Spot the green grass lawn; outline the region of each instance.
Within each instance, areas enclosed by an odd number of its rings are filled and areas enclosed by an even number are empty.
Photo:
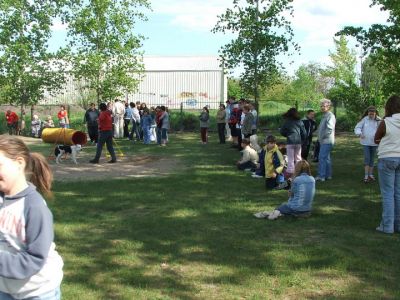
[[[57,246],[65,262],[65,274],[62,289],[64,299],[307,299],[400,299],[400,266],[399,235],[385,235],[374,231],[380,220],[381,206],[378,183],[366,185],[361,181],[363,176],[362,151],[356,138],[344,135],[338,137],[338,142],[333,152],[334,180],[317,184],[313,216],[307,219],[283,218],[273,221],[255,219],[252,214],[261,210],[271,210],[287,199],[286,191],[266,192],[263,180],[252,179],[249,174],[235,170],[234,163],[239,157],[238,151],[217,143],[217,137],[213,133],[207,146],[199,144],[199,136],[192,134],[171,135],[168,147],[136,145],[131,147],[127,141],[118,142],[125,154],[139,155],[148,154],[178,159],[180,166],[169,176],[81,182],[56,182],[54,186],[55,200],[49,204],[54,214]],[[44,145],[34,148],[48,155],[48,147]]]

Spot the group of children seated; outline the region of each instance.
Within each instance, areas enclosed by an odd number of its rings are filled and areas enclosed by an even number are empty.
[[[252,171],[252,178],[265,178],[265,185],[268,190],[280,190],[284,189],[288,190],[289,196],[288,202],[281,205],[271,212],[260,212],[253,215],[258,218],[266,218],[273,220],[283,215],[291,215],[300,217],[310,215],[315,192],[315,179],[311,175],[311,171],[309,163],[305,160],[298,161],[295,166],[295,170],[293,174],[287,173],[286,170],[287,164],[285,143],[278,143],[274,135],[267,136],[265,143],[258,144],[258,139],[256,135],[252,135],[249,139],[242,139],[242,157],[237,163],[238,170]]]
[[[35,114],[32,119],[31,124],[31,133],[32,137],[35,137],[40,138],[41,136],[42,129],[47,128],[51,128],[55,127],[54,121],[53,121],[51,116],[49,114],[47,117],[46,121],[44,121],[40,120],[39,116]]]

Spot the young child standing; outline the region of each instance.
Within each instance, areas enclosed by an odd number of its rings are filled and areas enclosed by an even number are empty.
[[[150,144],[151,129],[152,123],[152,118],[149,113],[149,111],[146,107],[143,111],[143,114],[141,118],[141,127],[143,131],[143,136],[144,144]]]
[[[264,161],[265,167],[266,189],[272,189],[279,185],[280,183],[284,181],[283,170],[284,170],[285,162],[283,157],[277,146],[275,136],[269,135],[266,140],[267,144],[266,145],[266,152]]]
[[[375,156],[378,145],[374,141],[374,137],[378,127],[381,120],[377,114],[377,110],[373,105],[367,108],[361,120],[357,124],[354,130],[355,134],[360,137],[360,142],[363,147],[364,153],[364,177],[363,182],[367,183],[371,181],[375,181],[375,176],[374,178],[373,172]]]
[[[39,116],[35,114],[34,116],[33,114],[33,118],[31,122],[31,131],[32,137],[40,138],[39,137],[41,136],[41,132],[42,122],[39,117]]]
[[[298,162],[295,166],[294,178],[292,183],[291,188],[288,193],[289,197],[288,202],[283,204],[278,207],[272,212],[264,212],[256,213],[254,216],[258,218],[267,218],[273,220],[283,215],[295,215],[293,216],[309,215],[311,211],[313,201],[315,193],[315,179],[311,175],[310,166],[307,161],[303,160]]]
[[[52,215],[41,195],[51,196],[51,190],[52,175],[51,170],[44,157],[37,153],[31,153],[22,141],[14,137],[2,135],[0,139],[0,263],[0,299],[43,299],[56,300],[60,299],[60,286],[63,275],[62,269],[63,261],[55,249]]]

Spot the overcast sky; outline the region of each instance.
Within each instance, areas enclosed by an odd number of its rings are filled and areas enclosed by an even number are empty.
[[[148,21],[142,24],[138,24],[135,30],[147,37],[143,49],[146,55],[218,55],[219,48],[233,38],[228,35],[210,33],[210,31],[217,22],[217,16],[223,13],[228,7],[232,7],[232,0],[152,0],[152,12],[147,12]],[[362,26],[367,27],[372,24],[385,22],[387,15],[379,10],[379,6],[369,7],[371,0],[293,0],[294,16],[291,20],[295,35],[295,40],[301,47],[300,55],[293,56],[294,64],[289,65],[289,59],[282,59],[290,74],[301,64],[311,62],[329,63],[329,50],[334,51],[333,37],[335,33],[346,25]],[[54,37],[51,44],[52,48],[62,44],[62,41],[65,37],[65,26],[54,25]]]

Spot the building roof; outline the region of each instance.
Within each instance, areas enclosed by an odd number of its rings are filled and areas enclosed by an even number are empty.
[[[144,56],[143,59],[146,71],[220,71],[223,69],[220,65],[220,58],[217,56]]]

